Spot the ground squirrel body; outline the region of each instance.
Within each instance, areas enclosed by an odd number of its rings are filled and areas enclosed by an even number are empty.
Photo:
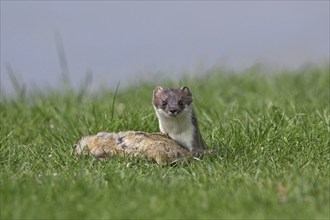
[[[115,156],[131,156],[144,158],[148,160],[152,160],[161,165],[172,163],[183,157],[190,156],[190,152],[178,144],[174,140],[163,134],[159,133],[149,133],[138,131],[127,131],[123,132],[110,132],[112,133],[101,132],[95,135],[85,136],[79,141],[75,147],[74,152],[77,155],[92,155],[101,160],[105,158],[111,158]]]

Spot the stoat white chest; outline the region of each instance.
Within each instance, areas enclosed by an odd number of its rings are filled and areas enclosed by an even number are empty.
[[[186,112],[174,117],[165,116],[163,110],[155,108],[156,113],[158,118],[160,131],[175,140],[181,145],[191,151],[193,150],[193,144],[194,138],[195,128],[192,122],[192,113],[190,109]],[[187,107],[192,109],[192,106]]]

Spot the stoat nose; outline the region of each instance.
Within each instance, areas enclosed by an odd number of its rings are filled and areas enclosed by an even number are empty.
[[[171,114],[176,114],[177,112],[177,110],[169,110]]]

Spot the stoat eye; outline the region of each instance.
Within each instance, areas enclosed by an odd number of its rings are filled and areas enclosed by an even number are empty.
[[[178,103],[178,105],[183,106],[184,105],[182,100],[179,100]]]
[[[163,100],[162,102],[162,106],[166,106],[167,105],[167,101]]]

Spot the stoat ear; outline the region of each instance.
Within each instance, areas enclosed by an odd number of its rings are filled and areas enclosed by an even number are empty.
[[[187,86],[183,86],[182,88],[181,86],[181,90],[185,95],[189,96],[192,96],[192,94],[190,90]]]
[[[162,91],[164,89],[160,86],[158,86],[154,89],[153,93],[154,95]]]

